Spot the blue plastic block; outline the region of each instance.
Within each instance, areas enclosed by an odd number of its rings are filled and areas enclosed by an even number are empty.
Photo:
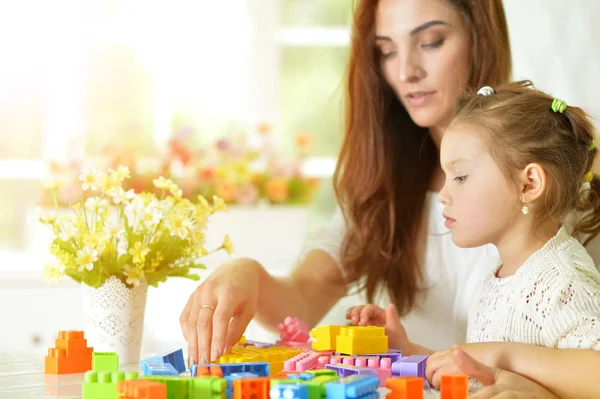
[[[179,374],[185,372],[186,368],[182,350],[180,349],[175,351],[166,353],[161,355],[152,357],[145,359],[145,361],[157,362],[168,363],[170,364],[177,370]]]
[[[303,373],[299,374],[290,374],[289,373],[288,378],[293,379],[298,379],[304,381],[308,381],[313,379],[314,377],[315,379],[315,374]]]
[[[271,386],[270,395],[270,399],[308,399],[308,386],[304,385],[288,384],[277,384]]]
[[[140,362],[141,369],[142,373],[141,376],[150,376],[154,375],[155,376],[159,375],[166,376],[178,376],[179,374],[178,372],[170,363],[154,362],[144,360]]]
[[[269,377],[270,375],[269,364],[266,362],[251,362],[249,363],[243,363],[245,367],[245,372],[247,372],[255,374],[260,377]]]
[[[370,376],[358,375],[352,375],[339,381],[326,384],[326,395],[327,399],[345,399],[349,398],[356,399],[363,398],[372,393],[376,394],[378,396],[377,390],[380,384],[379,379]]]

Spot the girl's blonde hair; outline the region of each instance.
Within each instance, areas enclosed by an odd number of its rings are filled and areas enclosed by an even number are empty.
[[[588,116],[580,107],[568,106],[561,112],[552,110],[553,97],[535,89],[530,81],[521,81],[492,88],[496,92],[488,96],[469,92],[459,100],[456,116],[452,123],[468,124],[483,130],[483,135],[490,152],[508,179],[516,183],[515,171],[524,169],[529,163],[538,163],[543,167],[548,178],[548,186],[543,199],[545,212],[538,212],[536,216],[540,217],[541,221],[552,218],[562,221],[571,211],[578,211],[584,216],[577,221],[572,235],[587,234],[586,244],[600,233],[600,178],[591,172],[597,153],[594,128]],[[583,181],[589,181],[590,187],[582,190]]]

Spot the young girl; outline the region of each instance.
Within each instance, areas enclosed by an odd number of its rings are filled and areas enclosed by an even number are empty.
[[[441,147],[441,163],[446,175],[446,182],[438,197],[444,205],[444,215],[454,243],[460,247],[475,247],[490,243],[497,247],[501,261],[485,280],[473,303],[469,318],[467,342],[516,342],[556,348],[583,348],[600,349],[600,274],[584,246],[600,232],[600,181],[591,171],[597,152],[594,139],[594,130],[584,111],[531,88],[530,82],[521,82],[493,89],[486,86],[474,95],[467,95],[460,101],[457,114],[444,134]],[[391,308],[385,310],[369,305],[350,309],[347,316],[354,323],[388,325],[391,344],[409,353],[432,353],[427,349],[411,344]],[[580,219],[571,227],[570,217],[576,213]],[[583,244],[572,236],[580,237]]]

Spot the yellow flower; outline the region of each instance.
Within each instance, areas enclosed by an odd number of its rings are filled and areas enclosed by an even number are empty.
[[[224,240],[221,247],[230,255],[234,252],[234,247],[232,242],[230,239],[229,235],[225,235]]]
[[[166,179],[162,176],[161,176],[158,178],[153,180],[153,184],[154,184],[156,188],[163,189],[167,189],[171,186],[172,182],[171,180],[167,179]]]
[[[200,195],[199,195],[197,199],[198,199],[198,204],[197,208],[202,212],[210,212],[211,208],[208,202],[204,196]]]
[[[126,179],[131,178],[129,167],[120,165],[117,170],[116,173],[116,175],[119,181],[122,182]]]
[[[99,173],[94,169],[90,169],[83,172],[79,177],[82,182],[82,189],[85,191],[89,189],[96,191],[99,189],[101,181]]]
[[[66,268],[60,261],[56,259],[52,259],[45,264],[43,273],[45,281],[50,284],[53,283],[60,283],[63,275],[65,274],[65,270]]]
[[[133,262],[138,264],[142,264],[145,260],[145,256],[150,252],[150,249],[145,245],[141,242],[136,242],[133,247],[129,249],[128,253],[133,256]]]
[[[39,221],[42,223],[51,225],[55,223],[57,219],[57,214],[55,210],[51,210],[47,212],[42,212],[40,209],[39,214]]]
[[[114,170],[110,170],[109,174],[101,174],[101,178],[103,189],[105,193],[111,193],[118,192],[121,188],[121,182],[117,174]]]
[[[176,198],[181,198],[182,196],[182,190],[174,183],[172,181],[168,188],[169,192]]]
[[[59,189],[64,183],[65,182],[55,179],[53,180],[48,180],[43,182],[43,186],[45,189],[52,190],[54,191]]]
[[[89,271],[93,269],[94,265],[92,263],[98,260],[98,252],[92,248],[86,247],[81,250],[77,251],[77,257],[78,271],[81,272],[85,269]]]
[[[226,206],[225,202],[222,198],[215,196],[213,196],[213,198],[214,208],[215,212],[227,212],[228,210],[227,206]]]
[[[140,284],[140,278],[143,277],[143,270],[140,270],[137,268],[127,264],[128,265],[124,265],[124,271],[123,273],[127,276],[126,283],[133,286],[134,287],[138,287]]]

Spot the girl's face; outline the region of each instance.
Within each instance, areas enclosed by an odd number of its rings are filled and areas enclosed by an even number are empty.
[[[445,184],[439,194],[439,199],[444,205],[444,215],[454,243],[463,248],[475,247],[491,243],[497,243],[508,234],[514,225],[515,218],[519,216],[521,205],[517,189],[504,175],[487,149],[479,133],[471,126],[452,123],[445,132],[441,144],[440,161],[446,176]]]
[[[379,0],[376,13],[376,44],[381,56],[381,66],[385,79],[395,92],[399,100],[407,110],[414,122],[421,127],[440,127],[448,123],[453,115],[456,101],[466,86],[471,72],[471,59],[470,55],[471,41],[461,15],[455,8],[446,1],[440,0]]]

